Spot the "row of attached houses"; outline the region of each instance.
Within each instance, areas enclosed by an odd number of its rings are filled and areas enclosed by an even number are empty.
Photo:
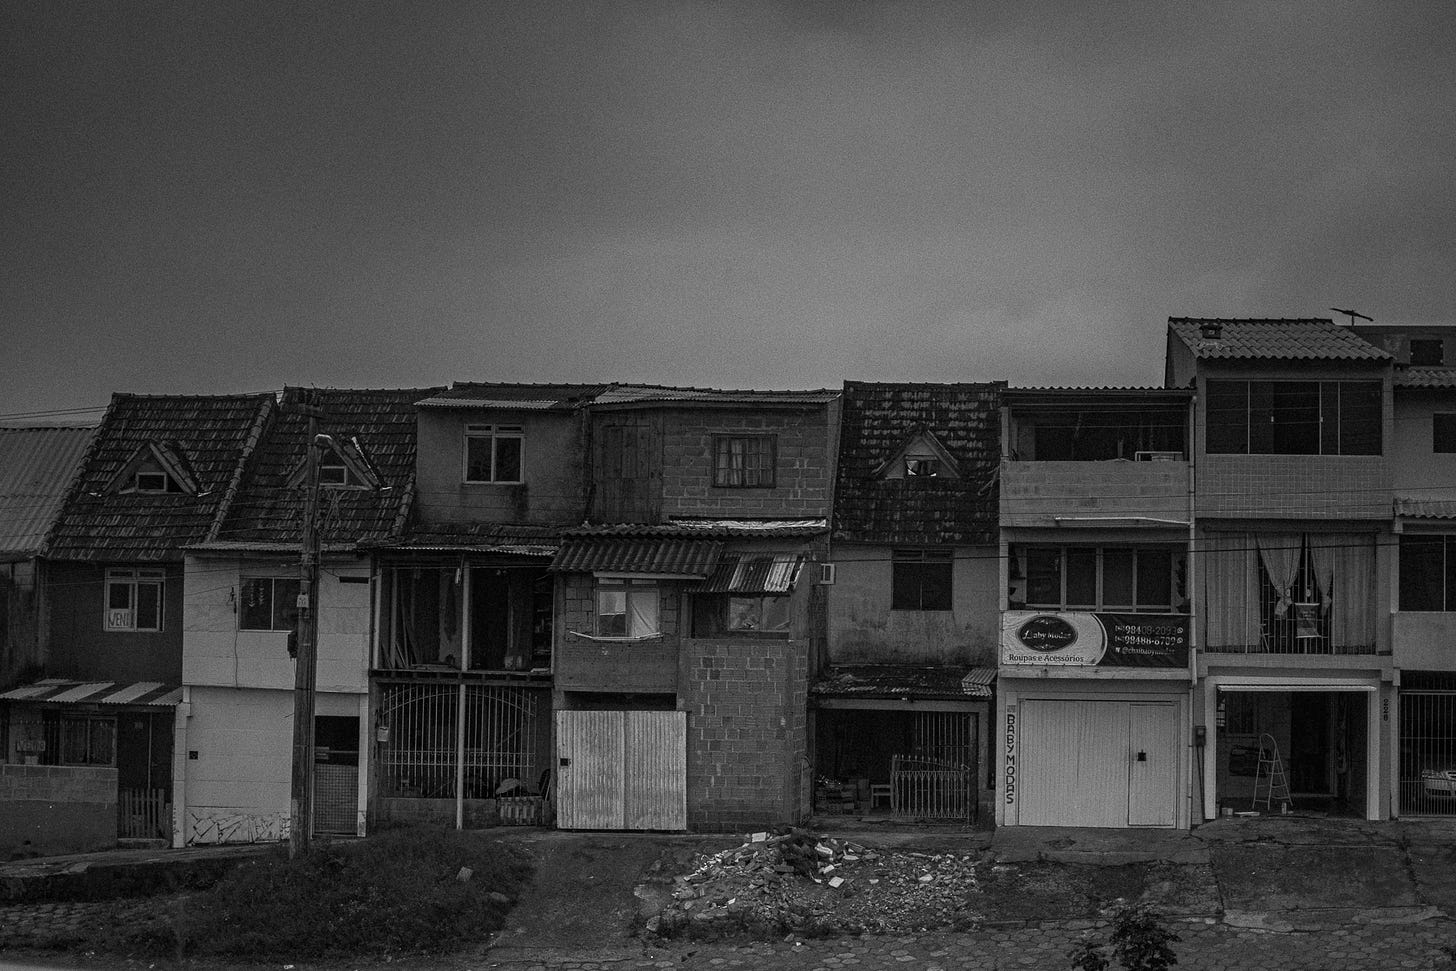
[[[1348,328],[1326,320],[1171,319],[1162,388],[1012,388],[1003,383],[845,383],[841,390],[768,392],[629,385],[471,383],[397,390],[286,389],[276,396],[115,396],[98,429],[0,429],[0,853],[46,852],[157,837],[178,844],[284,839],[289,823],[295,643],[307,449],[321,443],[313,828],[350,836],[387,822],[546,822],[572,829],[733,830],[799,822],[818,811],[995,824],[1190,827],[1221,812],[1288,807],[1372,818],[1456,811],[1456,366],[1456,329]]]

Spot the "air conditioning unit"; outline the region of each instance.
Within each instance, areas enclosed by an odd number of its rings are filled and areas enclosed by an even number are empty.
[[[833,585],[836,581],[837,565],[832,563],[819,563],[820,570],[819,583],[823,585]]]
[[[1177,451],[1137,451],[1135,454],[1135,460],[1140,462],[1147,461],[1181,461],[1183,457],[1182,453]]]

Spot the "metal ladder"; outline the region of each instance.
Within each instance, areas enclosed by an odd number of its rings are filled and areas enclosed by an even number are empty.
[[[1268,733],[1262,733],[1259,739],[1259,748],[1253,797],[1250,808],[1258,809],[1261,802],[1260,786],[1266,786],[1261,799],[1266,811],[1272,811],[1272,803],[1276,798],[1285,806],[1291,805],[1292,801],[1280,753],[1274,737]]]

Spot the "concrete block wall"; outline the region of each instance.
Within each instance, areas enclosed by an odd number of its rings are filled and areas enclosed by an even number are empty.
[[[700,831],[741,831],[799,823],[808,812],[807,702],[808,646],[801,640],[742,639],[684,640],[681,658],[680,707],[688,713],[688,774],[687,807],[689,828]]]
[[[665,423],[662,442],[662,517],[823,518],[829,515],[832,475],[828,408],[808,412],[718,409],[670,413]],[[775,485],[771,488],[714,487],[712,483],[714,434],[770,434],[775,436]]]
[[[82,852],[114,848],[117,840],[117,772],[116,768],[0,764],[0,858]]]

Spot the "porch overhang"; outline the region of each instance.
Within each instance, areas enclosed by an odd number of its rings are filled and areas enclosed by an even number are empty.
[[[122,708],[173,708],[182,703],[183,692],[181,686],[149,681],[129,682],[97,681],[83,681],[60,679],[44,679],[33,683],[14,688],[0,694],[0,702],[52,705],[103,706]]]
[[[958,702],[990,702],[996,674],[996,668],[949,665],[866,664],[833,666],[810,689],[809,694],[817,708],[870,708],[901,707],[908,704]]]

